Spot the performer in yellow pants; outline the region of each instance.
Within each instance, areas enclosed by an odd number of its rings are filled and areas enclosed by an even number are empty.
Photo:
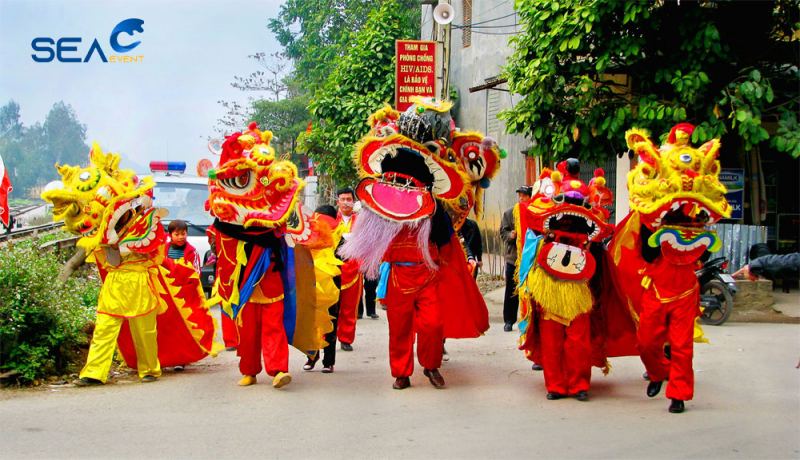
[[[110,245],[102,249],[95,250],[93,254],[100,270],[107,272],[99,297],[96,324],[86,364],[82,370],[77,385],[82,386],[105,383],[107,379],[116,345],[117,336],[124,321],[128,321],[136,350],[138,374],[143,382],[155,381],[162,373],[158,359],[156,320],[159,309],[158,291],[155,277],[163,255],[160,247],[157,254],[143,254],[128,252],[121,254],[118,248]]]

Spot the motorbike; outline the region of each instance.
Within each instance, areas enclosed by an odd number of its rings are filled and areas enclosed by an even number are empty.
[[[734,297],[737,291],[736,281],[730,274],[726,273],[728,262],[726,258],[716,258],[707,261],[704,266],[695,272],[701,287],[700,298],[702,313],[700,319],[703,324],[714,325],[720,325],[727,321],[733,309]]]

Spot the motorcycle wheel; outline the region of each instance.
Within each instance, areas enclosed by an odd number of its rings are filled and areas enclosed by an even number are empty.
[[[701,286],[701,295],[712,295],[716,297],[720,304],[720,308],[711,310],[704,311],[700,318],[703,324],[719,326],[729,319],[733,306],[733,298],[727,286],[721,281],[714,279]]]

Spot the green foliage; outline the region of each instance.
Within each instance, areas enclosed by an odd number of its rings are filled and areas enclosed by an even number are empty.
[[[258,100],[253,103],[250,119],[259,123],[260,126],[273,132],[274,138],[272,144],[276,149],[278,155],[289,154],[293,152],[297,135],[306,129],[309,118],[307,107],[309,97],[301,95],[291,98],[276,101],[264,100]]]
[[[597,161],[624,149],[624,131],[636,125],[657,134],[666,133],[676,122],[687,121],[697,125],[692,141],[700,142],[726,134],[735,135],[747,149],[767,140],[779,150],[798,156],[797,121],[798,106],[796,58],[799,42],[789,40],[798,16],[796,0],[764,2],[677,2],[641,0],[621,2],[614,0],[563,0],[556,2],[531,2],[519,0],[515,3],[524,32],[510,39],[514,52],[505,69],[511,90],[526,97],[513,108],[501,114],[509,132],[525,134],[534,141],[531,153],[549,160],[572,156]],[[772,134],[763,126],[765,121],[777,121],[777,130]]]
[[[308,109],[315,120],[311,134],[302,133],[298,139],[299,150],[309,154],[322,172],[331,175],[338,184],[350,184],[357,178],[352,161],[353,145],[369,130],[366,122],[369,115],[384,103],[391,102],[394,94],[394,62],[395,40],[416,36],[419,25],[419,7],[415,8],[417,16],[410,15],[407,8],[403,8],[403,3],[395,0],[382,1],[379,8],[372,11],[362,29],[353,34],[344,54],[336,60],[322,87],[316,90]]]
[[[38,250],[39,240],[27,240],[0,249],[0,372],[16,371],[18,382],[29,383],[48,375],[59,375],[73,370],[80,362],[79,347],[87,341],[84,331],[93,318],[100,286],[96,279],[72,278],[61,286],[55,281],[63,261],[53,253],[42,253]]]
[[[375,7],[374,2],[362,0],[287,0],[281,7],[277,18],[271,19],[268,26],[284,49],[285,55],[294,61],[295,76],[303,88],[312,93],[325,82],[340,57],[344,55],[353,35],[362,28],[369,12]]]
[[[9,172],[13,188],[11,196],[16,198],[31,197],[34,189],[58,178],[54,163],[70,164],[83,164],[90,148],[85,144],[86,126],[79,122],[72,107],[62,102],[53,105],[43,124],[37,123],[31,126],[23,126],[19,121],[20,106],[14,101],[10,101],[0,109],[0,153]]]

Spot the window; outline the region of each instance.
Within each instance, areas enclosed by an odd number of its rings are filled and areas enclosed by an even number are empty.
[[[471,46],[471,35],[472,13],[472,4],[473,0],[462,0],[463,21],[462,36],[462,47],[465,48]]]

